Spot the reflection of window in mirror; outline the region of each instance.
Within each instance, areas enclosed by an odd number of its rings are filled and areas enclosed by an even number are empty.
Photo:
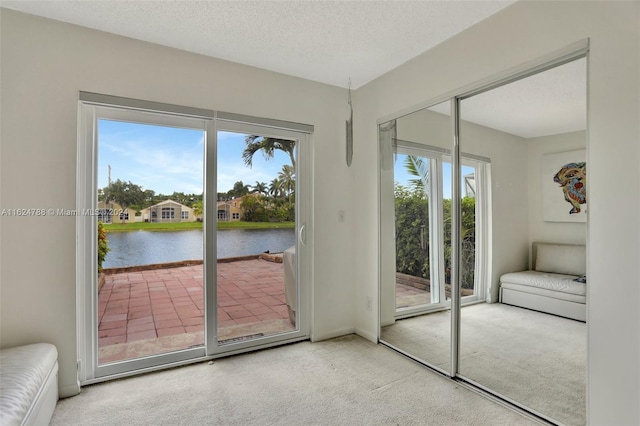
[[[393,135],[389,134],[390,124],[380,125],[381,160],[380,175],[381,299],[381,341],[449,375],[450,371],[450,301],[444,296],[450,292],[445,283],[445,257],[451,252],[445,249],[445,239],[450,245],[450,235],[446,235],[444,230],[445,214],[443,194],[448,193],[450,198],[450,178],[445,189],[442,170],[445,156],[449,154],[451,139],[450,104],[447,100],[443,105],[419,110],[394,120]],[[425,334],[425,328],[434,331]]]

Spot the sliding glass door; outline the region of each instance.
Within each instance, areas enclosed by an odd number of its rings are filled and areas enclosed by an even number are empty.
[[[300,285],[302,277],[309,273],[307,256],[311,235],[304,219],[309,213],[304,197],[309,189],[310,177],[302,167],[308,154],[306,136],[297,132],[220,119],[217,123],[216,170],[217,199],[215,205],[216,231],[215,247],[216,257],[215,270],[217,318],[215,345],[217,351],[223,352],[253,345],[257,342],[270,343],[307,336],[307,312],[303,307],[307,290]]]
[[[89,383],[111,377],[297,340],[308,337],[307,299],[313,236],[310,215],[310,126],[87,93],[81,93],[78,153],[78,243],[79,351],[81,383]]]
[[[103,111],[97,119],[97,149],[98,239],[98,315],[96,319],[98,336],[98,366],[195,348],[202,348],[204,344],[204,294],[203,265],[204,253],[202,220],[204,148],[206,130],[204,121],[183,118],[180,128],[161,124],[164,117],[158,114],[143,116],[129,111],[129,117],[110,117],[110,111]]]

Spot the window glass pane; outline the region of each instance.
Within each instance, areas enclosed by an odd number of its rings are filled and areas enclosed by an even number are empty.
[[[394,169],[394,176],[396,265],[396,309],[409,308],[432,303],[439,303],[438,291],[432,291],[431,280],[430,238],[431,233],[430,224],[430,158],[421,156],[397,153]]]
[[[189,213],[202,204],[203,196],[204,131],[133,122],[98,119],[98,218],[104,230],[106,252],[100,264],[100,284],[98,294],[98,364],[102,365],[192,348],[204,345],[203,254],[203,223],[189,220]]]

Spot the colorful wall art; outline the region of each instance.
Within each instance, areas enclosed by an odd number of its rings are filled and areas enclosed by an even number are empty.
[[[542,178],[543,210],[544,221],[559,222],[586,222],[587,214],[587,208],[586,149],[566,152],[543,155],[542,164]]]

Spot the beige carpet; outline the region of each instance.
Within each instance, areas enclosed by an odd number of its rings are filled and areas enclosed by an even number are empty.
[[[391,425],[530,425],[532,421],[465,388],[381,346],[352,335],[316,343],[304,342],[252,353],[219,359],[212,364],[203,363],[85,387],[80,395],[59,401],[52,421],[54,425]]]
[[[567,425],[585,425],[586,418],[586,323],[502,304],[479,304],[462,308],[460,347],[460,374],[497,392]],[[383,329],[382,339],[417,357],[442,368],[449,370],[450,312],[441,312],[399,321]]]

